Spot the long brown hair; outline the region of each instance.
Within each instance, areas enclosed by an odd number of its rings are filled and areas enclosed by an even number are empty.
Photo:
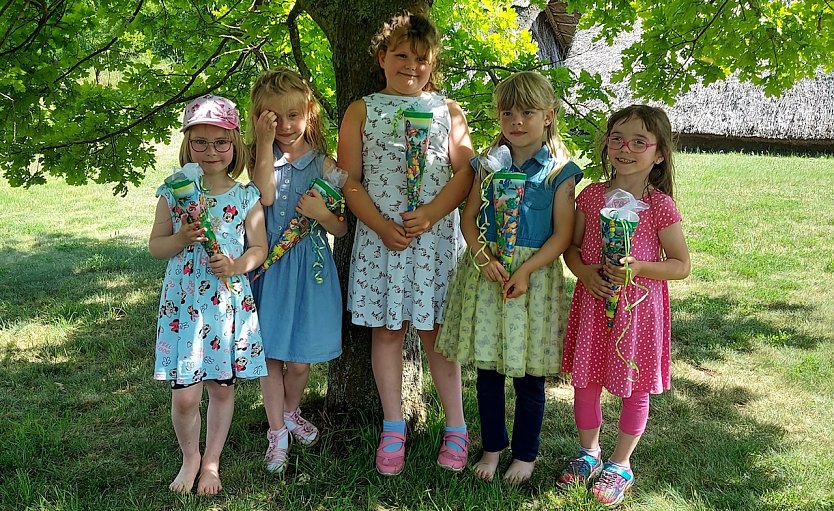
[[[653,134],[657,140],[657,152],[663,157],[663,161],[654,165],[649,174],[647,184],[673,198],[674,180],[674,169],[673,154],[675,150],[675,141],[668,116],[663,109],[646,105],[631,105],[616,112],[609,118],[601,152],[602,172],[604,178],[608,181],[612,180],[616,174],[608,159],[607,137],[617,125],[635,118],[641,120],[646,130]]]
[[[378,65],[379,54],[395,48],[407,40],[411,45],[411,50],[417,55],[427,59],[432,68],[428,82],[422,90],[432,92],[438,90],[440,79],[438,68],[438,60],[441,47],[439,31],[434,23],[425,14],[405,12],[390,19],[372,39],[370,49],[371,56]],[[384,73],[380,67],[379,74],[380,89],[384,88],[386,84]]]
[[[298,73],[288,68],[281,67],[263,71],[253,84],[250,95],[250,113],[248,117],[248,132],[250,140],[250,150],[249,167],[251,175],[255,160],[255,148],[257,144],[257,134],[255,128],[255,123],[265,108],[264,104],[267,97],[271,94],[285,101],[295,99],[302,104],[307,120],[307,124],[304,136],[305,141],[318,151],[324,154],[328,154],[327,142],[322,129],[321,109],[310,87]]]

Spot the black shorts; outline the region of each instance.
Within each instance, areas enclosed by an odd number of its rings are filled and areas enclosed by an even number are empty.
[[[233,376],[232,378],[223,380],[202,380],[195,382],[180,384],[176,383],[176,380],[170,380],[170,385],[172,390],[182,389],[187,388],[202,382],[207,381],[213,381],[222,387],[234,386],[236,382],[236,377]]]

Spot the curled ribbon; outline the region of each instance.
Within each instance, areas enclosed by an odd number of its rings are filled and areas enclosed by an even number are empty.
[[[623,354],[620,348],[620,344],[633,321],[633,309],[639,305],[649,295],[649,289],[633,280],[633,270],[629,267],[628,258],[631,253],[631,237],[627,235],[624,237],[625,259],[624,267],[626,274],[626,278],[621,290],[624,301],[624,307],[625,311],[628,315],[628,320],[615,342],[615,349],[617,355],[629,369],[632,369],[636,374],[635,378],[628,376],[628,380],[632,382],[638,381],[640,375],[638,366],[633,358],[626,358]],[[633,303],[629,302],[628,295],[624,290],[631,284],[644,291],[643,295]],[[612,230],[615,226],[615,222],[620,222],[623,228],[623,232],[627,232],[627,227],[625,219],[612,219],[610,220]]]
[[[488,241],[486,236],[489,225],[488,219],[486,212],[489,205],[486,193],[494,175],[494,172],[490,172],[482,178],[480,185],[480,194],[481,202],[479,208],[479,212],[477,224],[479,229],[478,242],[480,246],[479,250],[472,255],[472,261],[478,271],[489,264],[490,258],[486,253],[487,243]],[[486,260],[484,263],[479,263],[478,258],[482,254]],[[482,164],[480,168],[482,175],[484,170]]]

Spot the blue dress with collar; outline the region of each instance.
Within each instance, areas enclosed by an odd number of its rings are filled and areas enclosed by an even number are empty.
[[[324,241],[322,251],[324,267],[321,271],[323,283],[317,283],[314,277],[313,264],[315,260],[314,232],[307,236],[290,249],[251,285],[258,311],[266,358],[301,363],[325,362],[341,355],[342,302],[337,273],[327,233],[319,224],[316,229]],[[295,210],[298,201],[308,190],[313,179],[321,176],[326,156],[316,151],[311,151],[289,163],[279,148],[274,143],[275,166],[274,175],[276,191],[274,204],[264,208],[267,234],[268,251],[280,240],[291,219],[300,215]]]

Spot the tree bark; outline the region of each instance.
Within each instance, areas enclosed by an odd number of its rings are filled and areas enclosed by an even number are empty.
[[[404,10],[428,12],[432,0],[301,0],[301,6],[322,29],[330,44],[336,83],[338,116],[340,121],[350,102],[379,89],[378,67],[369,52],[371,39],[386,20]],[[371,367],[371,337],[369,328],[357,326],[351,323],[349,314],[345,311],[343,321],[343,355],[329,364],[328,389],[325,405],[328,413],[346,414],[348,418],[379,417],[381,409]],[[411,326],[404,346],[403,391],[403,413],[412,426],[422,424],[426,418],[422,390],[422,372],[420,344]],[[346,299],[351,254],[356,224],[355,216],[347,213],[348,233],[335,241],[334,253],[344,304]]]

